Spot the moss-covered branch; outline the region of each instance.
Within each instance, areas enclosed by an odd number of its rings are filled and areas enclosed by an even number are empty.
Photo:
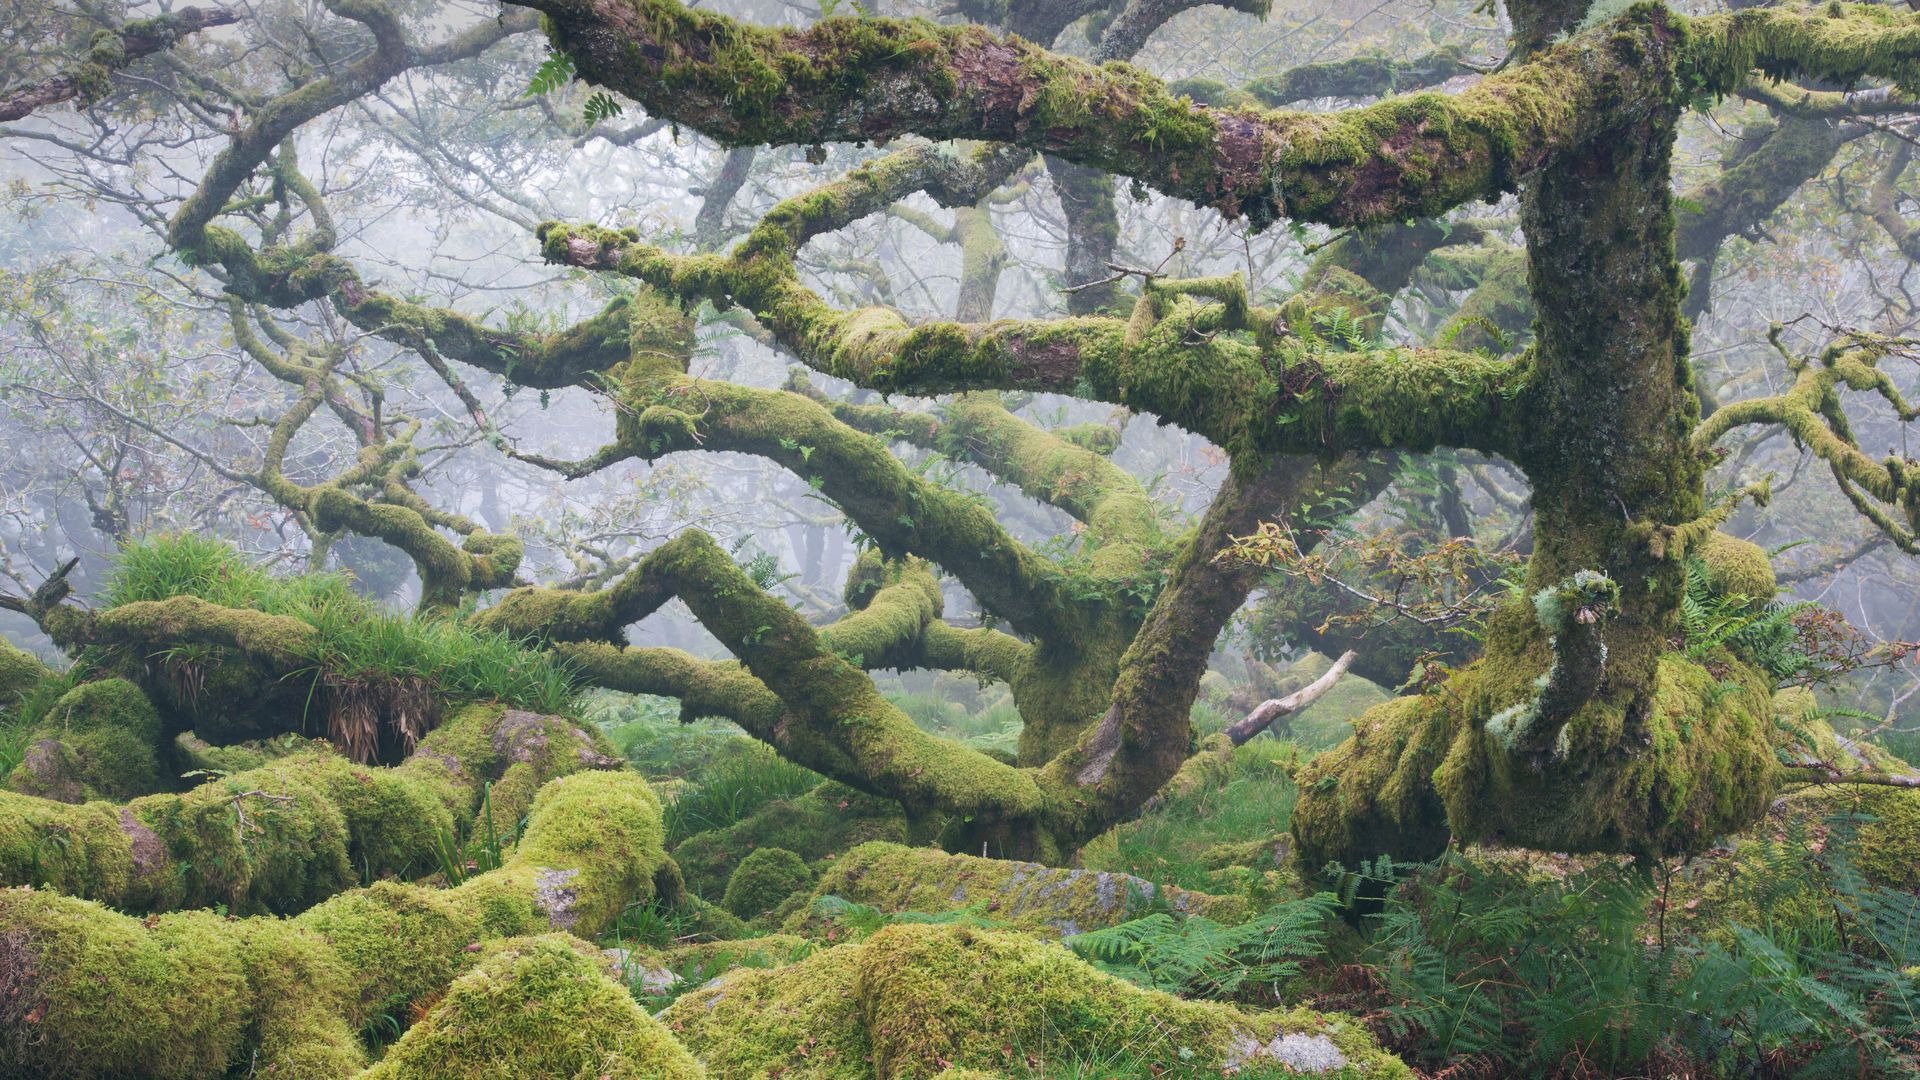
[[[957,576],[983,603],[1029,637],[1052,635],[1064,610],[1062,573],[1010,535],[983,501],[916,475],[888,452],[884,443],[835,419],[824,406],[800,394],[693,378],[684,372],[684,358],[641,357],[613,374],[609,383],[623,407],[617,422],[617,455],[654,459],[671,453],[725,451],[754,454],[780,465],[817,488],[890,557],[919,556]],[[609,590],[581,593],[537,589],[517,590],[480,617],[484,625],[571,641],[618,641],[620,629],[653,609],[661,600],[637,584],[648,579],[644,572]]]
[[[1240,88],[1205,79],[1178,80],[1169,85],[1172,91],[1211,106],[1244,106],[1258,104],[1277,109],[1304,100],[1323,98],[1362,98],[1388,95],[1422,89],[1482,70],[1465,62],[1463,51],[1458,46],[1447,46],[1403,60],[1377,54],[1299,65],[1274,75],[1254,79]]]
[[[915,132],[933,138],[986,138],[1024,146],[1128,177],[1263,226],[1283,217],[1337,224],[1367,224],[1434,215],[1467,200],[1496,196],[1550,157],[1600,137],[1661,99],[1655,56],[1670,55],[1682,43],[1672,18],[1643,9],[1553,47],[1459,95],[1417,94],[1335,115],[1206,108],[1175,96],[1160,80],[1125,65],[1098,67],[979,29],[891,19],[833,20],[802,30],[771,30],[663,0],[530,0],[547,15],[554,44],[574,57],[581,76],[725,142],[783,144],[865,140]]]
[[[1033,498],[1058,508],[1087,526],[1090,537],[1098,544],[1150,542],[1160,531],[1150,499],[1135,477],[1107,461],[1103,453],[1118,444],[1114,428],[1103,424],[1082,425],[1071,431],[1048,431],[1022,420],[1007,409],[1000,395],[988,393],[963,394],[934,413],[907,413],[882,405],[857,405],[831,400],[799,379],[788,383],[829,408],[836,418],[873,435],[894,438],[974,464]]]
[[[1693,447],[1704,455],[1723,436],[1738,426],[1777,425],[1785,428],[1796,442],[1826,462],[1843,492],[1863,515],[1906,552],[1920,553],[1920,463],[1893,454],[1877,462],[1860,450],[1838,396],[1842,388],[1879,395],[1903,422],[1920,417],[1920,406],[1908,402],[1878,362],[1891,353],[1915,348],[1912,343],[1861,335],[1833,343],[1812,360],[1792,353],[1782,343],[1783,327],[1776,323],[1769,336],[1794,373],[1794,384],[1782,394],[1730,404],[1713,413],[1693,434]]]
[[[236,23],[240,15],[231,11],[186,6],[179,10],[98,31],[91,41],[85,60],[72,69],[31,84],[0,92],[0,122],[19,120],[42,107],[77,98],[83,108],[93,104],[111,89],[112,75],[141,58],[169,49],[182,37],[212,27]]]
[[[545,786],[534,800],[525,833],[504,866],[444,890],[385,882],[341,893],[292,919],[231,919],[209,910],[137,919],[88,901],[35,889],[0,890],[0,925],[10,960],[0,1001],[0,1027],[34,1038],[0,1040],[0,1069],[16,1075],[103,1077],[140,1073],[179,1076],[223,1075],[230,1067],[249,1067],[270,1075],[344,1079],[367,1065],[357,1031],[368,1021],[435,997],[502,938],[560,930],[590,937],[606,929],[626,906],[655,896],[655,876],[666,868],[659,805],[643,779],[630,773],[599,772],[568,776]]]
[[[1226,305],[1193,299],[1180,291],[1141,332],[1130,334],[1128,321],[1106,318],[908,325],[894,310],[873,307],[850,313],[833,309],[797,279],[789,250],[766,250],[756,242],[770,234],[758,232],[729,258],[672,256],[627,234],[591,227],[546,225],[541,238],[550,261],[636,277],[676,296],[744,305],[792,352],[814,369],[879,391],[929,394],[981,389],[1028,389],[1077,394],[1149,412],[1203,435],[1234,454],[1456,445],[1500,452],[1517,419],[1509,407],[1528,376],[1512,363],[1446,350],[1397,349],[1366,352],[1286,352],[1237,337]]]
[[[628,578],[645,580],[649,597],[683,599],[703,625],[741,659],[749,672],[785,704],[784,716],[774,717],[766,701],[745,686],[728,687],[725,694],[739,715],[779,732],[770,741],[794,759],[863,788],[918,808],[995,819],[1031,817],[1043,808],[1042,788],[1032,776],[975,751],[921,732],[882,696],[837,640],[808,625],[789,605],[764,591],[705,533],[688,530],[649,554]],[[722,675],[711,666],[696,667],[667,650],[633,650],[620,654],[584,649],[579,652],[634,687]],[[924,619],[929,602],[922,582],[910,581],[880,591],[887,602],[877,612],[872,605],[837,631],[844,641],[866,643],[896,636],[899,620]]]

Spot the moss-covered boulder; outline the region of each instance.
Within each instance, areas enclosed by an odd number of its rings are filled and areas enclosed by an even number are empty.
[[[0,885],[36,884],[134,911],[223,904],[236,913],[295,912],[369,879],[405,874],[423,875],[438,866],[439,845],[483,811],[483,786],[495,781],[490,803],[502,833],[520,819],[526,801],[517,792],[559,775],[615,764],[596,733],[564,717],[545,717],[489,705],[463,709],[425,737],[407,761],[391,769],[356,765],[329,748],[306,751],[205,783],[184,793],[147,796],[124,803],[98,801],[76,806],[0,791]]]
[[[524,837],[502,867],[443,891],[388,881],[345,892],[294,918],[235,918],[199,910],[137,918],[88,901],[34,888],[0,889],[0,1076],[211,1078],[250,1068],[253,1075],[345,1080],[367,1064],[356,1031],[379,1016],[405,1016],[485,958],[491,941],[563,930],[589,937],[607,929],[628,903],[649,901],[664,860],[659,804],[639,776],[592,771],[561,778],[541,789]]]
[[[977,906],[990,919],[1048,934],[1071,934],[1118,924],[1160,905],[1230,923],[1251,915],[1245,898],[1206,894],[1154,883],[1123,873],[1049,867],[1035,863],[989,859],[875,841],[836,858],[814,890],[815,897],[834,896],[889,912],[944,912]],[[789,930],[803,926],[810,913],[802,910],[789,921]]]
[[[10,709],[19,698],[44,678],[50,677],[52,672],[34,656],[14,646],[4,638],[0,638],[0,712]]]
[[[813,884],[813,873],[800,855],[782,848],[757,848],[741,862],[729,879],[722,902],[724,908],[739,918],[752,919],[773,910],[789,897]]]
[[[701,1080],[707,1073],[660,1023],[643,1012],[627,989],[609,977],[604,965],[585,943],[565,935],[546,935],[509,942],[474,970],[453,981],[445,997],[365,1074],[362,1080],[472,1080],[535,1077],[598,1080]]]
[[[953,1067],[984,1072],[1029,1071],[1031,1061],[1134,1060],[1147,1070],[1173,1069],[1199,1076],[1262,1066],[1344,1077],[1412,1077],[1407,1067],[1381,1049],[1361,1024],[1312,1012],[1252,1013],[1217,1003],[1188,1001],[1134,986],[1096,970],[1062,947],[1020,933],[904,923],[882,929],[864,942],[831,948],[785,968],[740,971],[678,999],[661,1017],[717,1080],[779,1076],[786,1080],[928,1080]]]
[[[123,800],[167,787],[161,761],[162,720],[147,696],[134,683],[115,678],[82,683],[62,695],[34,723],[27,735],[24,756],[7,779],[7,786],[16,791],[68,803],[97,799]]]
[[[695,834],[675,846],[672,853],[691,890],[704,897],[721,897],[734,871],[751,852],[774,846],[790,851],[811,863],[871,840],[899,842],[907,840],[907,823],[898,802],[865,794],[835,782],[827,782],[793,798],[774,801],[730,827]]]
[[[1920,789],[1845,784],[1841,783],[1802,790],[1789,796],[1782,810],[1819,821],[1844,815],[1853,834],[1849,855],[1853,863],[1870,882],[1897,889],[1920,891]]]

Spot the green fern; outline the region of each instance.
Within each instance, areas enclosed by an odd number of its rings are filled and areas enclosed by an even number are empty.
[[[1277,905],[1247,923],[1228,926],[1200,916],[1178,917],[1161,911],[1112,927],[1068,937],[1065,943],[1084,959],[1138,985],[1190,996],[1226,998],[1248,989],[1280,983],[1300,973],[1300,963],[1323,953],[1325,932],[1339,904],[1335,894],[1325,893]]]
[[[575,77],[576,65],[570,54],[562,51],[553,51],[548,54],[530,79],[525,92],[525,96],[536,97],[552,93],[566,86]]]

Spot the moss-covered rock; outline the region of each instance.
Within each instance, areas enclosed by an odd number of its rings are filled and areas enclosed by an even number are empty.
[[[1819,820],[1843,815],[1857,819],[1851,823],[1853,837],[1849,858],[1869,881],[1895,889],[1920,890],[1920,789],[1836,783],[1798,791],[1787,798],[1784,810]]]
[[[814,891],[815,897],[833,896],[890,912],[944,912],[977,906],[991,919],[1049,934],[1071,934],[1124,922],[1158,905],[1231,923],[1250,915],[1244,898],[1212,895],[1153,883],[1122,873],[1048,867],[1035,863],[989,859],[877,842],[866,844],[834,860]],[[789,928],[802,926],[809,914],[803,911],[791,918]]]
[[[599,737],[568,719],[472,705],[426,736],[409,760],[391,769],[356,765],[328,748],[306,751],[206,783],[182,794],[146,796],[124,804],[92,802],[76,806],[0,791],[0,883],[41,885],[132,911],[223,904],[237,913],[298,911],[366,880],[435,869],[441,839],[476,817],[486,781],[514,779],[522,789],[551,777],[612,764]],[[489,799],[503,833],[519,820],[526,801],[510,789]]]
[[[115,678],[81,683],[61,696],[33,725],[27,736],[24,758],[7,778],[7,786],[22,793],[69,803],[98,799],[124,800],[166,787],[160,761],[161,719],[146,695],[134,683]]]
[[[792,852],[811,863],[871,840],[903,842],[907,839],[907,822],[898,802],[864,794],[837,782],[827,782],[791,799],[777,800],[727,828],[695,834],[674,847],[673,855],[691,890],[704,897],[721,897],[733,872],[750,853],[761,848],[778,847]]]
[[[757,848],[741,862],[729,879],[721,905],[740,919],[752,919],[773,910],[789,897],[813,884],[813,873],[801,856],[782,848]]]
[[[476,969],[453,981],[445,997],[364,1075],[362,1080],[470,1080],[522,1077],[593,1080],[699,1080],[707,1074],[660,1023],[642,1011],[626,988],[612,980],[586,944],[564,935],[547,935],[509,942]]]
[[[642,780],[632,774],[596,772],[563,777],[541,789],[521,844],[501,868],[444,891],[388,882],[346,892],[292,919],[226,917],[205,910],[136,918],[88,901],[28,887],[0,893],[0,1076],[213,1078],[244,1062],[259,1076],[347,1077],[366,1064],[355,1031],[379,1016],[405,1016],[413,1004],[432,997],[482,959],[491,940],[563,930],[589,936],[605,931],[628,902],[647,902],[664,862],[659,805]]]
[[[197,770],[208,773],[238,773],[261,767],[271,762],[301,753],[326,752],[335,748],[326,740],[287,733],[273,738],[226,745],[211,745],[191,732],[184,732],[175,737],[173,744],[174,757],[189,771]]]
[[[14,646],[4,638],[0,638],[0,711],[9,710],[17,700],[42,679],[50,677],[52,672],[34,656]]]
[[[1217,1070],[1270,1065],[1348,1077],[1411,1077],[1405,1066],[1379,1048],[1361,1024],[1305,1011],[1250,1013],[1216,1003],[1187,1001],[1133,986],[1096,970],[1062,947],[1013,932],[906,924],[887,927],[861,943],[838,946],[781,969],[740,971],[680,998],[661,1017],[718,1080],[779,1075],[787,1080],[924,1080],[954,1067],[992,1073],[1056,1059],[1099,1060],[1123,1054],[1146,1065]]]

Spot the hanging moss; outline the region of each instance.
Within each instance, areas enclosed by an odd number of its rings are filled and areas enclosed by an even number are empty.
[[[707,1075],[663,1026],[640,1009],[629,990],[610,978],[603,957],[578,939],[558,934],[510,940],[472,971],[453,981],[444,998],[366,1073],[361,1080],[475,1080],[518,1076],[610,1080],[701,1080]]]

